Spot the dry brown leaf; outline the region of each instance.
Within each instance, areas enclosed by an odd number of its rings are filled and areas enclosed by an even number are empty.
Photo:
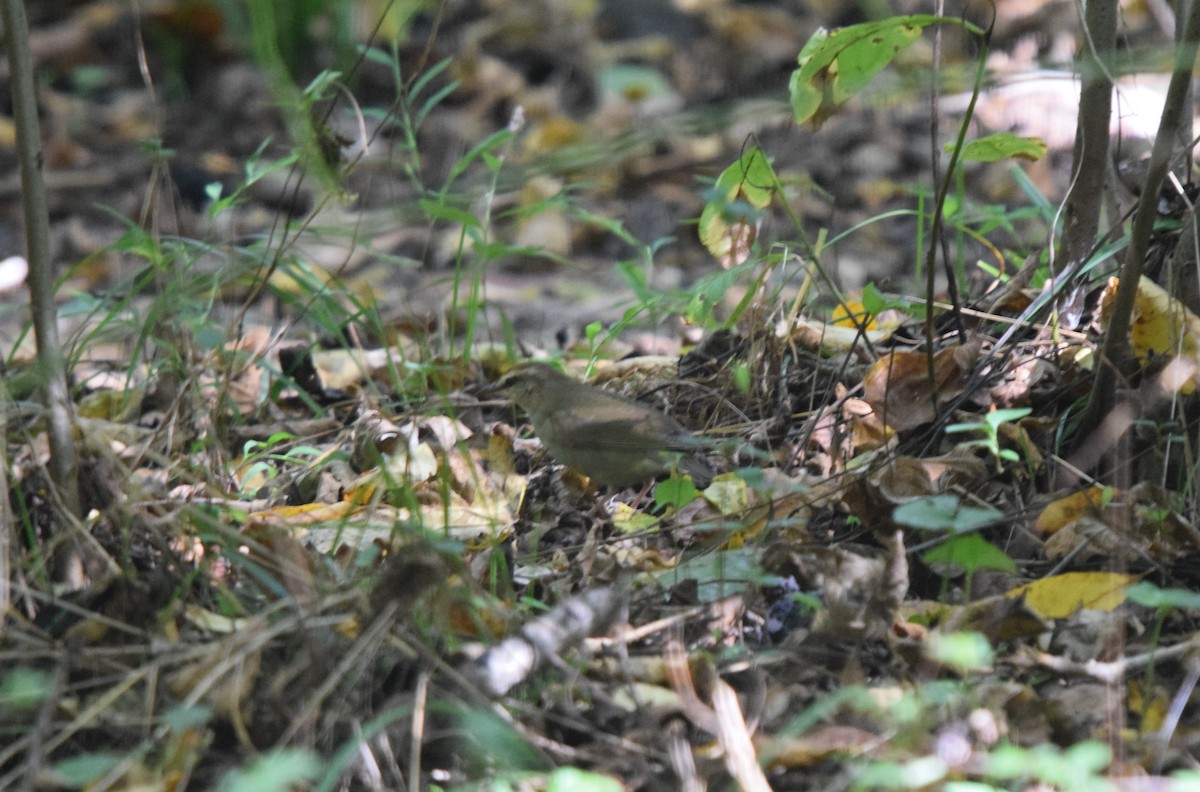
[[[1000,595],[975,601],[962,606],[951,607],[937,628],[945,632],[973,631],[982,633],[994,644],[1035,637],[1045,632],[1049,627],[1042,617],[1022,599]]]
[[[889,507],[896,506],[914,499],[936,494],[936,490],[925,465],[915,457],[901,456],[881,466],[867,477],[867,482],[873,494],[877,496],[880,506],[891,511]]]
[[[883,557],[870,557],[834,547],[818,547],[794,551],[773,571],[794,575],[802,590],[818,590],[825,607],[813,629],[846,640],[886,636],[890,633],[894,620],[908,587],[907,568],[902,551],[893,550]]]
[[[264,382],[266,375],[260,362],[268,352],[271,335],[270,329],[264,326],[257,326],[246,331],[238,338],[226,344],[218,366],[224,376],[205,391],[212,398],[219,394],[221,387],[228,386],[228,396],[243,415],[250,415],[257,409],[265,393]]]
[[[206,654],[169,675],[166,680],[168,688],[175,698],[193,703],[202,701],[230,722],[244,747],[254,749],[253,743],[244,723],[242,708],[253,692],[255,683],[260,675],[262,656],[260,648],[252,648],[257,631],[268,629],[264,619],[252,619],[244,628],[225,637],[210,646]]]
[[[872,365],[863,379],[864,397],[888,425],[901,432],[915,428],[933,421],[943,405],[960,394],[979,350],[978,342],[943,349],[933,355],[933,369],[931,377],[928,358],[924,353],[912,351],[895,351],[881,358]]]
[[[808,734],[795,737],[781,737],[766,741],[760,745],[759,752],[772,768],[789,768],[813,766],[836,756],[859,756],[882,744],[882,740],[879,736],[853,726],[832,725],[819,728]]]
[[[1200,532],[1171,508],[1167,495],[1158,486],[1141,481],[1122,498],[1123,504],[1112,505],[1108,503],[1110,490],[1097,487],[1067,496],[1052,503],[1044,509],[1035,526],[1038,530],[1052,534],[1045,543],[1045,556],[1052,560],[1078,555],[1081,560],[1098,557],[1128,556],[1133,551],[1166,566],[1193,552],[1200,543]],[[1114,508],[1130,508],[1128,529],[1118,530],[1114,528]]]
[[[405,360],[404,352],[397,347],[366,350],[318,350],[311,353],[312,362],[320,378],[320,382],[325,388],[353,392],[364,382],[369,379],[386,379],[391,362]]]
[[[451,573],[444,557],[430,548],[419,544],[415,544],[399,549],[385,560],[380,569],[370,595],[372,604],[379,611],[387,604],[398,603],[400,613],[409,613],[420,597],[434,586],[447,580]]]
[[[992,471],[985,462],[968,450],[956,449],[947,454],[939,456],[923,458],[919,460],[938,492],[944,492],[954,487],[974,487],[991,477]]]
[[[250,545],[250,554],[256,563],[273,575],[282,587],[301,604],[310,605],[317,601],[313,559],[309,552],[291,533],[262,523],[245,531],[247,538],[255,540]]]
[[[843,401],[841,410],[843,419],[851,428],[851,447],[849,451],[851,456],[864,451],[870,451],[886,446],[895,435],[895,431],[887,425],[866,400],[855,398],[848,398]]]

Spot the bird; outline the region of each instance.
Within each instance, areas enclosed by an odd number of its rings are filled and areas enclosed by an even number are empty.
[[[690,432],[669,416],[645,404],[627,399],[574,379],[548,364],[540,361],[525,361],[514,366],[486,391],[505,395],[524,410],[544,448],[559,462],[600,484],[619,489],[643,482],[675,467],[691,476],[698,487],[706,487],[712,477],[712,470],[700,454],[707,446],[706,442]]]

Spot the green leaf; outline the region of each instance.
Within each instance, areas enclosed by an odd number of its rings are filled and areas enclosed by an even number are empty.
[[[957,497],[950,495],[934,495],[915,499],[896,508],[893,513],[893,519],[898,523],[923,530],[950,531],[957,533],[965,533],[1004,518],[1004,513],[996,509],[968,506],[963,506]]]
[[[868,315],[874,316],[894,306],[892,301],[887,299],[873,282],[869,282],[862,288],[861,299],[862,306]]]
[[[694,500],[698,497],[699,492],[691,479],[684,476],[673,476],[656,485],[654,492],[654,499],[657,507],[672,507],[678,509]]]
[[[621,792],[626,788],[620,781],[612,777],[571,767],[558,768],[550,774],[545,788],[547,792]]]
[[[180,734],[190,729],[200,727],[212,717],[212,712],[209,708],[202,706],[180,706],[171,707],[163,716],[163,722],[176,734]]]
[[[1161,588],[1145,580],[1134,584],[1127,589],[1126,594],[1128,599],[1145,607],[1156,608],[1173,608],[1195,610],[1200,610],[1200,592],[1179,588]]]
[[[459,223],[467,227],[476,227],[480,225],[478,218],[471,212],[454,207],[440,201],[435,201],[428,199],[420,199],[419,205],[428,218],[435,220],[443,220]]]
[[[799,68],[794,70],[789,80],[789,93],[795,119],[797,123],[802,123],[813,117],[821,107],[826,91],[823,71],[834,61],[835,53],[827,51],[830,35],[826,28],[820,27],[812,35],[802,49],[798,57]]]
[[[1048,745],[1041,745],[1028,748],[1016,745],[999,745],[986,758],[986,772],[988,776],[998,779],[1034,778],[1067,789],[1114,790],[1114,786],[1106,784],[1098,775],[1111,761],[1111,752],[1107,745],[1093,740],[1077,743],[1064,751]]]
[[[93,752],[73,757],[66,758],[53,764],[53,769],[59,783],[71,789],[82,789],[99,780],[112,770],[121,761],[120,757],[114,754],[99,752]]]
[[[288,748],[274,750],[257,757],[245,767],[228,773],[222,781],[219,788],[223,792],[281,792],[304,785],[318,776],[321,766],[315,754],[308,750]]]
[[[966,423],[957,423],[946,426],[944,430],[947,434],[973,431],[985,432],[989,437],[994,437],[998,428],[1001,424],[1020,419],[1032,413],[1031,408],[1010,408],[991,411],[983,416],[981,421]]]
[[[749,366],[744,363],[736,363],[733,365],[731,381],[739,393],[745,394],[749,394],[751,389],[751,374]]]
[[[1009,408],[1005,409],[994,410],[985,414],[984,421],[994,428],[999,426],[1004,423],[1017,420],[1025,417],[1031,414],[1032,408]]]
[[[875,75],[893,61],[897,54],[918,39],[925,27],[938,22],[955,20],[929,15],[915,15],[894,17],[833,30],[817,29],[798,55],[799,68],[793,71],[789,83],[789,92],[796,123],[802,123],[814,118],[819,123],[838,107],[865,87]]]
[[[962,672],[988,669],[993,661],[994,653],[986,637],[976,632],[939,633],[935,632],[930,635],[927,650],[930,656],[941,664],[957,669]]]
[[[1036,161],[1044,157],[1047,151],[1047,146],[1041,139],[1033,137],[1024,137],[1005,132],[990,135],[965,143],[961,153],[961,159],[965,161],[992,162],[1013,158]],[[948,152],[953,149],[954,143],[950,142],[945,147]]]
[[[778,180],[765,154],[757,147],[750,147],[738,160],[723,171],[713,190],[713,197],[704,205],[699,222],[699,236],[702,243],[727,269],[747,260],[757,235],[760,212],[770,204]]]
[[[474,160],[508,142],[515,134],[506,128],[495,132],[484,140],[478,143],[452,165],[446,184],[450,184],[457,180],[467,169]]]
[[[650,98],[673,96],[674,91],[669,80],[658,70],[646,66],[627,64],[614,64],[601,70],[598,79],[601,92],[621,97],[632,102]]]
[[[49,674],[45,672],[26,667],[12,667],[4,676],[0,683],[0,712],[12,712],[31,709],[37,706],[50,691],[51,685]]]
[[[960,569],[965,573],[970,574],[980,569],[994,569],[1016,572],[1016,565],[1000,548],[984,539],[976,532],[950,538],[942,544],[924,553],[921,558],[931,565],[940,564],[951,565]]]
[[[758,559],[759,552],[757,548],[744,547],[736,549],[705,553],[689,559],[675,567],[658,574],[657,578],[666,585],[674,585],[685,580],[697,580],[697,596],[701,602],[714,602],[740,592],[750,585],[757,585],[767,576]]]
[[[633,535],[661,528],[661,520],[653,515],[622,504],[618,506],[616,512],[610,517],[614,530],[618,533],[624,535]]]
[[[1172,782],[1168,789],[1169,792],[1186,792],[1190,790],[1200,789],[1200,771],[1190,770],[1179,770],[1172,772],[1170,777]]]
[[[302,94],[310,101],[314,101],[325,96],[330,89],[336,87],[342,76],[340,72],[326,69],[322,71],[302,90]]]
[[[940,788],[937,783],[945,779],[948,770],[943,760],[935,755],[927,755],[903,762],[872,762],[856,773],[854,789],[885,789],[908,790],[931,788]]]

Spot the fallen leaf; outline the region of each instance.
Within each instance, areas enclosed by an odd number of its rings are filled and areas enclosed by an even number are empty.
[[[934,354],[931,373],[928,356],[924,353],[915,351],[896,351],[882,357],[872,365],[863,379],[864,398],[890,427],[898,431],[903,432],[931,422],[937,415],[941,406],[961,393],[970,367],[979,350],[978,341],[959,346],[946,348]]]
[[[1039,515],[1035,523],[1035,528],[1040,534],[1049,535],[1055,533],[1069,523],[1089,513],[1097,513],[1107,505],[1113,496],[1112,488],[1095,485],[1085,490],[1078,491],[1057,499],[1048,504]]]
[[[1106,572],[1070,572],[1038,580],[1009,590],[1005,595],[1012,598],[1024,596],[1026,604],[1035,612],[1044,618],[1067,618],[1082,609],[1111,611],[1124,602],[1127,588],[1140,578],[1136,575]]]
[[[799,318],[790,324],[781,324],[777,334],[828,356],[848,352],[856,348],[864,336],[873,344],[884,343],[901,323],[897,321],[880,322],[876,329],[868,329],[865,334],[855,327],[840,326],[835,324]]]
[[[749,508],[751,494],[748,486],[743,478],[732,473],[717,475],[703,493],[704,498],[717,509],[719,513],[725,516],[735,515],[744,513]]]
[[[1134,353],[1144,366],[1153,355],[1168,356],[1184,364],[1182,372],[1174,371],[1178,376],[1162,380],[1165,387],[1187,395],[1194,391],[1198,381],[1197,360],[1200,355],[1200,319],[1178,300],[1145,276],[1139,280],[1130,324],[1130,343]],[[1101,297],[1101,329],[1107,333],[1113,303],[1119,283],[1118,279],[1111,277]]]

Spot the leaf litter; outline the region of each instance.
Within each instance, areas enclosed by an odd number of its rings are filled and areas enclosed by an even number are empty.
[[[1189,564],[1197,546],[1186,472],[1169,452],[1189,428],[1181,411],[1138,435],[1139,482],[1125,489],[1063,482],[1060,429],[1090,380],[1088,353],[1107,320],[1100,307],[1092,334],[1060,334],[1022,317],[1028,301],[989,301],[965,336],[925,337],[925,325],[899,314],[884,330],[816,309],[780,289],[792,272],[713,292],[722,304],[700,304],[686,286],[703,260],[736,272],[777,225],[768,175],[822,172],[829,150],[766,162],[782,117],[742,109],[717,122],[688,113],[705,91],[736,91],[749,74],[731,68],[728,86],[709,86],[697,59],[716,43],[744,56],[747,30],[771,30],[789,68],[804,41],[761,9],[721,3],[656,23],[681,36],[674,71],[604,72],[599,110],[585,118],[586,88],[575,80],[606,59],[589,49],[541,49],[517,7],[442,30],[436,46],[459,46],[460,104],[430,110],[430,126],[474,146],[514,100],[526,108],[528,129],[478,156],[484,172],[465,192],[493,196],[492,206],[443,204],[434,218],[391,210],[415,197],[411,183],[366,155],[346,177],[360,205],[313,212],[296,260],[272,264],[266,278],[243,278],[245,262],[211,253],[234,233],[180,211],[177,232],[206,242],[173,250],[189,274],[211,272],[207,287],[188,287],[78,202],[58,238],[105,261],[73,272],[81,297],[73,307],[88,515],[64,531],[45,472],[46,450],[35,407],[10,413],[8,468],[23,535],[13,537],[10,608],[0,646],[8,746],[0,750],[0,789],[35,782],[62,788],[204,788],[284,745],[326,760],[342,788],[463,788],[495,781],[553,787],[556,768],[589,771],[628,789],[804,789],[942,786],[956,779],[1033,779],[1068,789],[1075,780],[1186,768],[1194,730],[1188,657],[1196,650]],[[477,320],[476,339],[512,339],[627,397],[645,400],[712,440],[716,479],[701,491],[668,477],[652,496],[598,490],[548,457],[516,411],[476,396],[515,356],[512,342],[452,348]],[[1147,285],[1133,339],[1148,400],[1166,405],[1192,391],[1193,316]],[[700,218],[701,230],[661,255],[664,281],[613,278],[612,248],[596,219],[637,240],[665,237],[681,217]],[[227,214],[243,233],[264,233],[285,203],[279,186]],[[739,317],[721,329],[664,324],[639,340],[629,313]],[[114,306],[85,296],[150,264],[152,288]],[[145,107],[111,104],[109,134],[125,142],[143,133]],[[87,173],[105,186],[148,181],[137,156]],[[29,357],[14,334],[7,381],[15,406],[33,404],[18,375]],[[58,140],[57,161],[78,164],[100,140]],[[428,178],[462,164],[451,146],[429,150]],[[446,267],[466,251],[488,266],[456,283]],[[690,179],[705,168],[722,194],[710,210]],[[578,44],[582,17],[555,18],[555,34]],[[265,96],[243,70],[230,69],[222,84]],[[786,193],[824,224],[833,205]],[[856,122],[834,114],[823,132],[853,138]],[[631,331],[589,338],[577,318]],[[653,47],[653,38],[631,34],[605,47]],[[749,114],[765,148],[742,149]],[[154,316],[171,290],[184,299],[168,317]],[[1029,407],[1029,416],[988,422],[990,412]],[[539,94],[538,69],[568,75]],[[490,210],[495,226],[475,235],[469,225]],[[282,120],[263,114],[254,146]]]

